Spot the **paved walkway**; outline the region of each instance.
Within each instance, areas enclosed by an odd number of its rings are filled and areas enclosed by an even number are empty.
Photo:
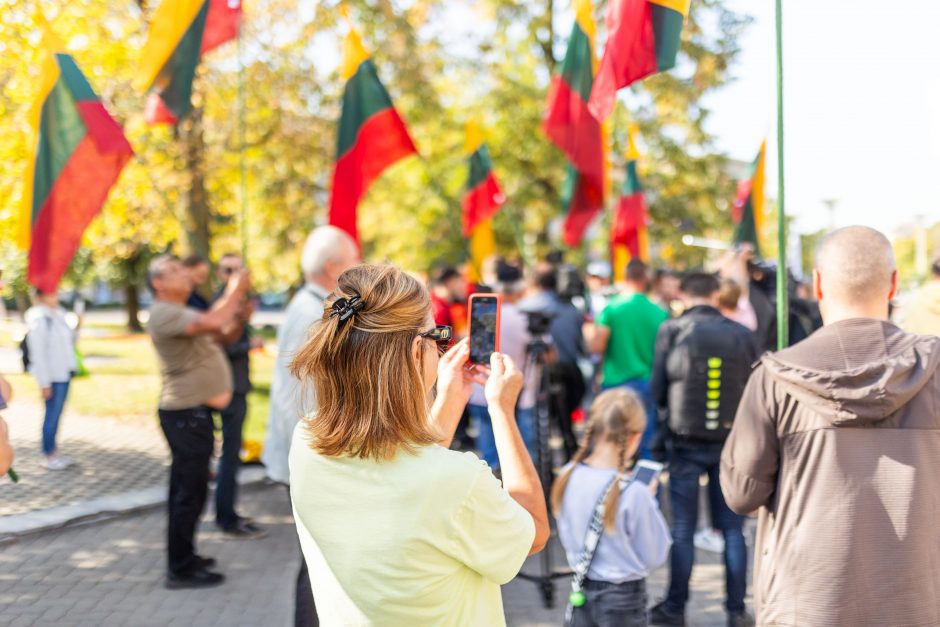
[[[228,580],[224,586],[200,591],[167,591],[162,587],[165,564],[165,512],[160,508],[103,522],[67,528],[0,544],[0,623],[12,627],[69,625],[74,627],[129,626],[288,625],[292,607],[292,586],[299,561],[299,550],[285,491],[278,485],[243,489],[242,511],[270,529],[270,536],[254,541],[225,540],[211,523],[204,522],[197,547],[201,554],[215,557]]]
[[[291,623],[294,579],[300,558],[289,508],[283,487],[265,484],[242,489],[241,510],[272,531],[266,538],[252,541],[225,540],[206,516],[199,537],[199,553],[216,557],[228,580],[222,587],[199,591],[166,591],[163,587],[165,513],[160,508],[0,543],[0,604],[3,626],[92,625],[286,626]],[[557,608],[545,610],[535,584],[518,578],[502,589],[509,627],[555,627],[561,625],[568,582],[564,578],[556,581]],[[692,583],[694,595],[688,614],[689,626],[723,626],[726,620],[721,607],[723,576],[717,555],[700,553]],[[651,600],[661,597],[666,574],[663,568],[649,579]],[[538,572],[538,557],[530,558],[523,572]]]
[[[16,454],[14,465],[21,481],[14,485],[7,479],[0,479],[0,530],[5,517],[56,507],[74,505],[94,499],[152,488],[165,488],[168,474],[169,451],[157,420],[123,421],[77,415],[67,408],[61,419],[57,443],[61,452],[77,462],[74,466],[62,471],[47,471],[41,467],[40,437],[43,413],[42,405],[16,399],[3,414],[8,424]]]

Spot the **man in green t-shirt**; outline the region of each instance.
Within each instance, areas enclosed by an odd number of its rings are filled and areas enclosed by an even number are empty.
[[[601,388],[606,389],[618,387],[627,387],[633,390],[641,397],[647,412],[647,428],[640,445],[640,457],[646,459],[651,459],[649,446],[656,429],[656,414],[650,393],[649,382],[652,370],[655,340],[659,327],[668,317],[667,312],[650,300],[647,295],[650,281],[647,267],[640,259],[633,259],[628,263],[626,271],[627,292],[612,299],[597,318],[590,343],[592,352],[603,355]]]

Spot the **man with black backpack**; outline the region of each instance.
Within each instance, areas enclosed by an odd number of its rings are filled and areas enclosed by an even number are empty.
[[[730,431],[737,407],[758,353],[756,335],[745,327],[723,316],[717,308],[720,283],[713,274],[691,273],[681,281],[680,292],[687,309],[681,317],[663,323],[657,334],[651,383],[652,396],[659,406],[659,415],[668,455],[673,544],[670,565],[670,585],[666,599],[651,610],[651,623],[659,625],[683,625],[695,550],[693,541],[698,519],[700,475],[708,474],[708,497],[714,526],[721,531],[725,541],[725,554],[728,625],[734,627],[753,624],[745,609],[747,554],[742,528],[744,519],[729,509],[722,496],[718,475],[722,447]]]

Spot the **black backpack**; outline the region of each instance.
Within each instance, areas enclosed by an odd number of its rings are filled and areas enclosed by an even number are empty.
[[[682,439],[719,443],[723,442],[729,433],[756,354],[753,338],[748,330],[719,315],[699,316],[693,315],[679,318],[676,322],[676,330],[666,364],[670,384],[668,392],[669,398],[668,427],[672,433]]]
[[[28,338],[28,332],[23,338],[20,343],[20,348],[22,357],[22,361],[24,372],[28,372],[30,364],[29,350],[27,338]]]
[[[22,361],[24,372],[29,372],[30,361],[28,341],[29,331],[24,336],[19,345],[21,352]],[[47,325],[47,329],[51,328],[52,322],[51,318],[46,317]]]

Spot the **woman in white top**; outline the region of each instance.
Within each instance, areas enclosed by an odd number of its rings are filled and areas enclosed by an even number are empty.
[[[35,377],[45,403],[45,413],[42,432],[42,450],[45,457],[42,465],[48,470],[61,470],[71,465],[72,461],[67,457],[59,455],[56,444],[57,430],[68,392],[70,380],[76,368],[74,332],[66,321],[64,310],[60,307],[56,291],[49,292],[37,291],[36,305],[28,310],[25,317],[28,328],[27,342],[29,358],[29,371]]]
[[[298,533],[307,563],[321,624],[394,626],[443,625],[492,627],[505,624],[499,586],[515,577],[527,555],[542,549],[550,533],[540,481],[516,427],[513,411],[523,378],[510,359],[498,354],[493,357],[486,390],[491,409],[504,486],[474,454],[451,451],[448,447],[475,380],[483,378],[483,368],[468,366],[468,342],[460,342],[440,358],[436,341],[449,336],[449,327],[435,327],[425,286],[393,266],[361,265],[342,273],[334,292],[326,300],[325,314],[293,361],[292,373],[315,390],[318,411],[296,427],[289,459],[291,493]]]

